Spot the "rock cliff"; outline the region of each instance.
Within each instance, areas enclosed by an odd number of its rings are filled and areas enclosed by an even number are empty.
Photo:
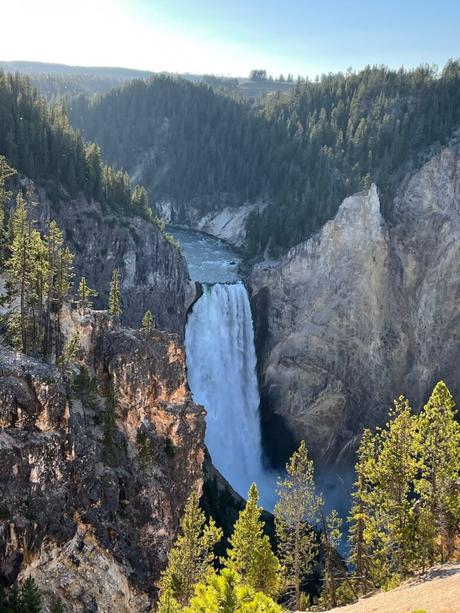
[[[77,334],[79,339],[78,363],[73,384],[55,368],[19,354],[5,347],[0,347],[0,398],[1,414],[0,447],[0,574],[7,582],[33,575],[48,604],[58,597],[71,611],[149,611],[155,594],[155,586],[176,532],[185,502],[192,489],[201,490],[204,453],[204,410],[193,403],[186,384],[184,352],[177,336],[157,331],[146,333],[113,327],[103,312],[68,310],[62,316],[62,326],[66,336]]]
[[[394,397],[404,392],[416,407],[423,402],[436,380],[443,377],[456,395],[460,392],[460,349],[457,332],[460,321],[460,155],[457,146],[445,149],[404,183],[394,203],[391,224],[382,218],[376,185],[369,190],[345,199],[336,215],[312,238],[290,250],[280,262],[256,265],[250,278],[259,362],[264,436],[267,451],[275,463],[281,462],[302,437],[321,466],[351,464],[362,428],[382,422]]]
[[[193,201],[185,206],[180,206],[176,203],[171,201],[162,201],[155,204],[164,223],[171,224],[206,233],[225,241],[238,248],[243,248],[246,242],[247,234],[246,226],[250,213],[263,211],[267,203],[242,204],[224,197],[220,201],[217,196],[212,203],[205,201]]]
[[[127,325],[138,327],[146,310],[151,309],[160,328],[183,335],[187,308],[193,298],[193,287],[190,282],[186,263],[181,253],[155,224],[138,217],[130,217],[104,211],[97,202],[90,203],[81,198],[54,206],[46,197],[42,189],[34,190],[30,195],[35,204],[35,214],[43,228],[50,219],[55,219],[65,234],[66,243],[75,255],[75,276],[77,281],[84,274],[87,278],[89,285],[98,291],[99,297],[95,302],[96,308],[106,308],[112,270],[117,267],[121,273],[121,289],[124,312],[122,320]]]

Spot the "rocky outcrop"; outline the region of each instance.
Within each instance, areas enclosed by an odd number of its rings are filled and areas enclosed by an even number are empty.
[[[75,276],[77,281],[83,275],[87,277],[89,285],[97,290],[100,296],[94,301],[97,308],[106,308],[111,276],[114,268],[119,268],[121,275],[121,290],[124,313],[122,319],[126,325],[138,327],[146,310],[152,311],[160,328],[183,335],[187,308],[193,298],[194,289],[190,282],[186,263],[181,253],[157,225],[139,217],[129,217],[104,211],[98,203],[88,203],[83,197],[55,206],[47,198],[43,190],[33,190],[31,197],[35,202],[35,214],[43,228],[50,219],[55,219],[65,234],[66,243],[75,255]]]
[[[250,214],[262,211],[265,207],[266,203],[245,204],[241,205],[232,201],[229,203],[225,198],[221,203],[217,197],[211,206],[208,202],[204,208],[203,202],[195,203],[189,203],[185,206],[180,206],[176,203],[171,201],[160,201],[156,206],[162,219],[167,223],[176,225],[205,233],[216,237],[238,248],[245,247],[247,235],[246,225]]]
[[[62,326],[65,336],[77,334],[79,339],[79,369],[74,366],[74,382],[71,387],[68,380],[55,368],[2,347],[0,351],[0,404],[1,408],[0,453],[0,576],[8,583],[32,574],[49,604],[58,597],[71,611],[149,611],[155,594],[155,586],[174,538],[185,502],[192,489],[201,490],[204,453],[204,410],[193,403],[186,384],[184,352],[177,336],[156,331],[149,334],[114,328],[103,312],[69,310],[62,315]]]
[[[274,462],[282,461],[302,437],[320,465],[341,465],[352,462],[362,428],[382,422],[394,397],[404,392],[416,407],[423,402],[435,382],[442,376],[455,394],[460,391],[460,351],[457,334],[460,318],[460,154],[457,147],[444,150],[406,182],[394,204],[392,224],[386,222],[381,215],[377,187],[345,199],[335,217],[324,226],[318,234],[293,249],[278,263],[256,265],[250,279],[259,360],[264,436],[267,450]]]

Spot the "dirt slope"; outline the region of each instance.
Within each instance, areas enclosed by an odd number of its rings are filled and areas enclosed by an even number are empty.
[[[460,613],[460,564],[451,564],[433,568],[429,573],[423,577],[406,582],[398,588],[384,593],[380,593],[361,600],[353,605],[332,609],[333,613],[412,613],[416,611],[423,611],[427,613]]]

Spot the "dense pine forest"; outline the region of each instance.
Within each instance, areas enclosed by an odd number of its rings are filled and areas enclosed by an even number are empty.
[[[99,147],[91,143],[85,143],[77,130],[71,127],[62,106],[48,107],[43,99],[31,85],[27,78],[17,75],[13,76],[0,71],[0,152],[18,172],[46,186],[49,196],[55,201],[74,198],[83,193],[88,199],[94,199],[112,209],[129,213],[146,214],[147,198],[144,190],[139,187],[133,188],[128,174],[120,170],[115,170],[103,163]]]
[[[269,200],[271,205],[249,220],[248,250],[252,254],[262,253],[268,244],[275,253],[307,238],[336,212],[343,198],[373,181],[377,183],[383,199],[384,212],[390,216],[392,198],[401,179],[410,168],[419,165],[431,148],[449,140],[460,124],[460,62],[451,60],[441,72],[427,66],[411,70],[369,67],[359,72],[324,76],[316,81],[299,82],[291,94],[273,94],[254,104],[221,94],[206,86],[164,76],[147,81],[136,81],[91,100],[84,97],[73,99],[69,107],[70,120],[88,138],[96,141],[109,162],[136,175],[147,187],[152,202],[171,198],[183,206],[195,198],[205,208],[226,196],[226,202],[241,203]]]

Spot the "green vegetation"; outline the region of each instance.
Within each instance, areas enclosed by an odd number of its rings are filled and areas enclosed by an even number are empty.
[[[356,469],[357,477],[353,498],[354,502],[350,516],[352,553],[351,561],[356,570],[352,578],[356,591],[362,593],[377,587],[388,588],[414,573],[425,570],[431,565],[451,560],[454,554],[455,542],[459,535],[460,507],[460,424],[456,421],[453,400],[445,384],[441,381],[436,386],[428,402],[418,415],[414,415],[407,400],[401,397],[396,401],[388,424],[374,433],[365,430],[359,451]]]
[[[120,273],[118,269],[113,269],[110,287],[109,292],[109,300],[108,304],[110,316],[114,319],[119,319],[122,313],[121,299],[120,288]]]
[[[276,532],[278,543],[278,550],[283,570],[283,592],[289,603],[299,610],[301,595],[301,583],[304,576],[312,573],[313,563],[317,554],[317,536],[314,529],[319,520],[321,501],[315,492],[313,461],[309,459],[305,444],[303,440],[298,450],[294,453],[286,467],[287,477],[279,482],[277,491],[279,499],[275,507]]]
[[[195,589],[195,594],[191,601],[189,606],[184,609],[184,613],[213,613],[220,611],[227,613],[282,613],[282,608],[275,603],[271,598],[242,583],[237,573],[225,568],[220,575],[212,575],[203,583],[198,584]]]
[[[142,322],[142,330],[147,333],[151,333],[152,331],[155,327],[155,321],[151,311],[147,310],[144,315]]]
[[[79,287],[79,296],[82,307],[87,308],[91,308],[92,304],[92,299],[98,296],[98,292],[88,286],[87,281],[85,276],[80,278]]]
[[[73,100],[69,112],[72,123],[100,145],[105,158],[117,167],[133,171],[141,166],[141,178],[153,202],[165,199],[175,200],[179,208],[191,202],[206,212],[219,201],[222,205],[266,200],[271,202],[262,212],[252,214],[248,224],[248,252],[259,255],[268,246],[275,254],[307,238],[335,214],[343,198],[374,182],[378,185],[385,215],[391,216],[392,197],[403,176],[434,145],[447,142],[460,125],[460,62],[451,60],[440,73],[427,66],[411,70],[368,67],[358,72],[323,76],[316,81],[298,82],[289,94],[277,93],[254,105],[219,93],[204,84],[195,84],[163,75],[147,81],[135,81],[91,100],[84,97]]]
[[[245,508],[241,511],[235,524],[233,533],[229,540],[229,546],[226,557],[222,561],[223,565],[237,574],[244,584],[252,588],[257,592],[262,592],[270,596],[278,594],[280,584],[280,564],[273,552],[268,536],[264,532],[264,523],[261,519],[262,508],[258,506],[259,496],[256,485],[252,484],[248,495],[248,499]]]
[[[9,242],[4,246],[6,282],[6,296],[2,298],[7,311],[4,317],[7,329],[7,338],[11,344],[22,351],[49,357],[54,353],[58,357],[61,351],[58,335],[59,327],[59,316],[65,300],[69,296],[73,271],[73,255],[64,245],[62,233],[55,222],[51,221],[46,232],[43,236],[34,226],[28,202],[19,191],[16,200],[16,206],[11,213],[9,221]]]
[[[79,133],[70,126],[62,104],[50,108],[32,86],[26,77],[7,74],[0,70],[0,154],[5,156],[11,166],[28,177],[46,185],[49,194],[55,201],[77,196],[82,193],[90,200],[95,199],[115,211],[144,215],[147,200],[142,188],[132,189],[130,179],[126,172],[116,171],[102,163],[99,148],[94,144],[84,142]]]
[[[19,586],[15,584],[9,589],[0,588],[0,613],[41,613],[43,609],[43,600],[41,595],[34,580],[29,577]]]
[[[445,384],[441,382],[436,385],[428,402],[419,414],[414,414],[407,400],[402,397],[395,401],[388,423],[374,432],[364,431],[358,453],[349,536],[351,552],[349,570],[336,551],[342,536],[341,521],[334,509],[326,515],[322,495],[317,493],[314,480],[314,468],[303,441],[287,464],[285,477],[278,482],[278,502],[275,507],[276,553],[272,550],[258,504],[258,492],[255,484],[251,486],[246,504],[235,523],[225,556],[221,557],[218,565],[214,551],[223,535],[211,519],[207,525],[195,494],[189,499],[181,526],[181,534],[169,557],[169,562],[161,583],[160,612],[229,611],[282,611],[273,599],[277,599],[284,610],[307,610],[312,605],[318,610],[326,610],[352,602],[373,590],[393,588],[407,577],[424,571],[431,565],[456,559],[460,533],[460,424],[456,421],[453,400]],[[313,601],[309,582],[316,579],[321,571],[320,594]]]
[[[189,602],[196,584],[205,580],[212,570],[215,559],[214,548],[216,544],[222,537],[222,530],[217,527],[211,518],[208,522],[199,507],[198,495],[193,491],[186,505],[181,523],[181,533],[169,554],[168,561],[168,566],[162,577],[161,584],[162,593],[171,590],[171,596],[183,606]]]

